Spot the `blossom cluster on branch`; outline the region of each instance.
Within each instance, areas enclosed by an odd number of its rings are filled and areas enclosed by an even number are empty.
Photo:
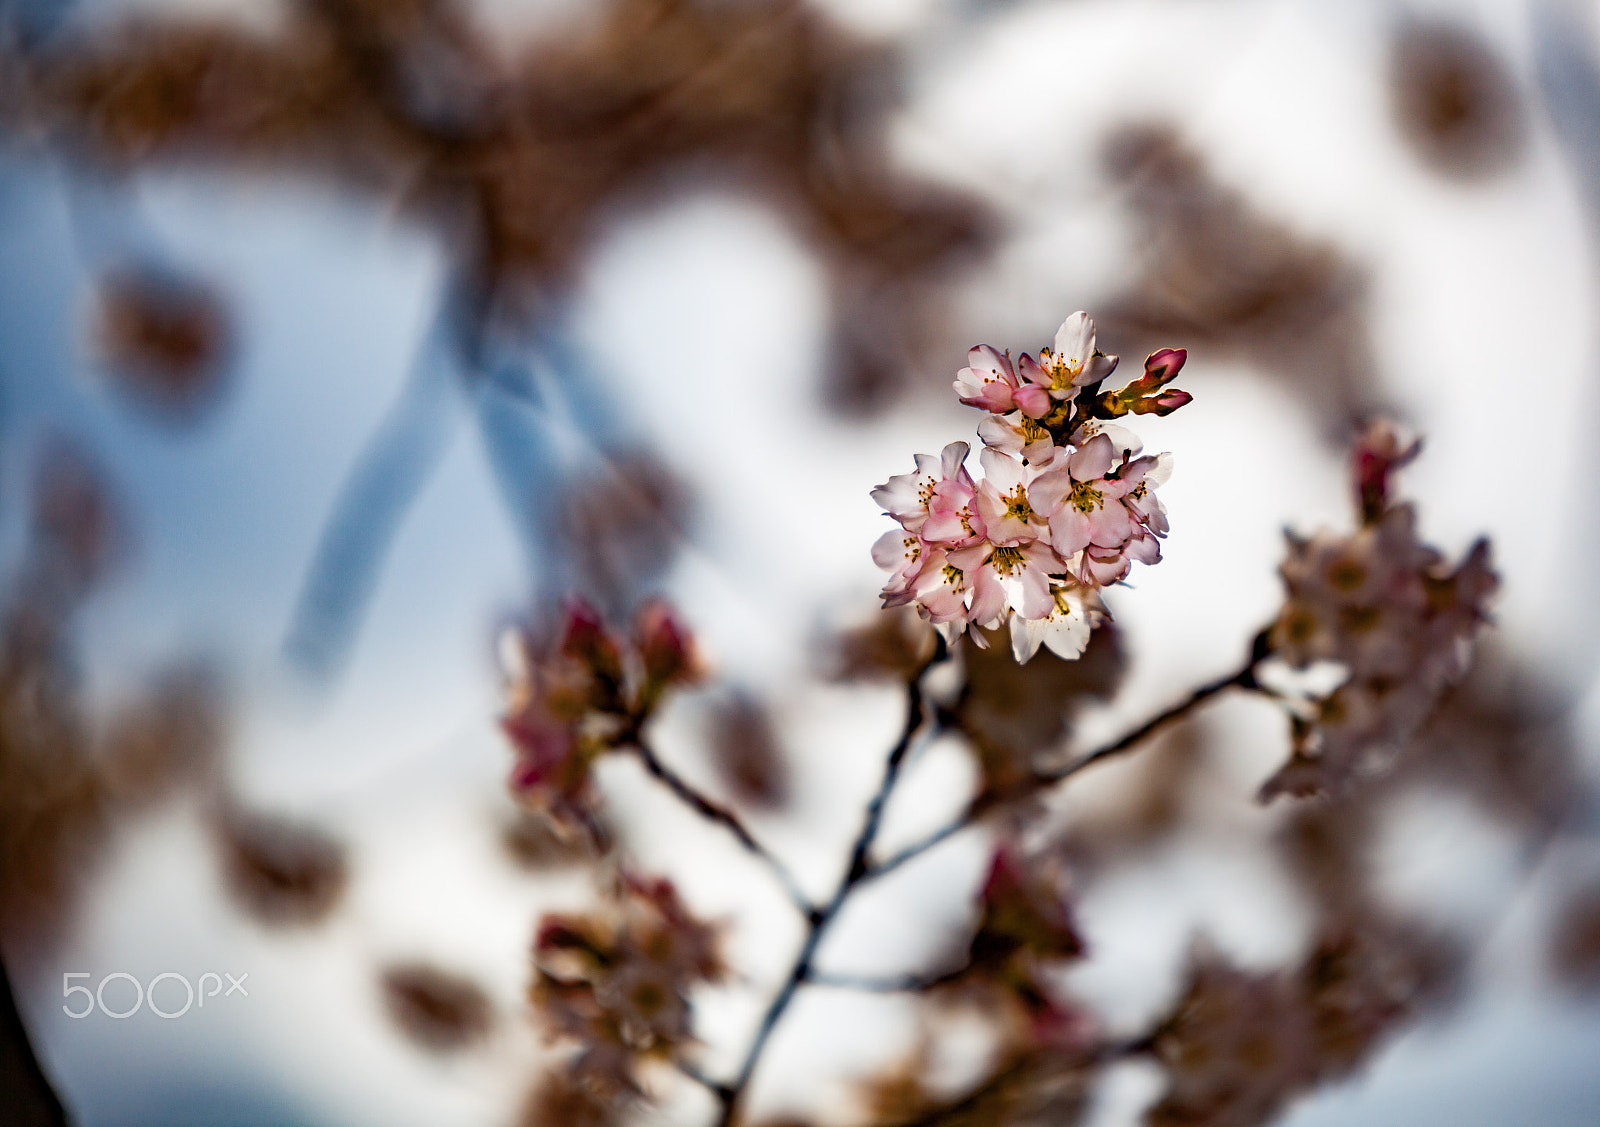
[[[1171,474],[1171,455],[1140,455],[1142,444],[1130,430],[1109,421],[1129,414],[1167,415],[1191,401],[1189,393],[1168,386],[1186,362],[1184,349],[1162,349],[1147,358],[1142,375],[1117,391],[1100,390],[1119,359],[1097,350],[1094,323],[1081,310],[1067,318],[1037,360],[1025,352],[1016,361],[986,344],[973,348],[954,385],[962,403],[989,412],[977,430],[986,445],[979,458],[985,477],[975,480],[965,465],[970,448],[966,442],[950,442],[939,457],[917,455],[915,472],[892,477],[871,494],[902,527],[885,534],[872,549],[875,562],[892,573],[882,593],[885,607],[912,604],[952,642],[971,626],[992,629],[1009,623],[1015,659],[1027,662],[1042,644],[1066,659],[1080,656],[1092,630],[1106,615],[1100,588],[1124,580],[1134,562],[1156,564],[1169,522],[1155,491]]]
[[[1264,798],[1339,788],[1360,772],[1379,768],[1409,740],[1433,712],[1443,692],[1466,674],[1474,636],[1488,617],[1487,602],[1498,587],[1486,539],[1477,541],[1458,565],[1450,567],[1441,552],[1419,540],[1414,506],[1393,501],[1391,474],[1418,455],[1420,443],[1403,443],[1391,422],[1379,421],[1367,428],[1353,450],[1354,488],[1362,525],[1346,536],[1324,530],[1307,539],[1288,532],[1288,555],[1281,568],[1288,597],[1268,636],[1274,655],[1299,671],[1325,661],[1342,667],[1343,677],[1333,691],[1298,702],[1293,718],[1294,750],[1289,763],[1263,787]]]
[[[833,892],[819,899],[757,838],[735,807],[703,792],[654,752],[648,727],[667,694],[702,675],[689,633],[662,604],[649,604],[622,639],[577,600],[548,646],[513,637],[508,657],[515,673],[504,729],[516,749],[515,796],[571,834],[588,834],[601,876],[599,905],[543,917],[534,946],[531,997],[550,1037],[576,1045],[543,1080],[533,1122],[618,1123],[647,1095],[646,1066],[667,1064],[702,1086],[717,1104],[716,1127],[740,1123],[751,1081],[797,993],[816,987],[914,993],[928,999],[926,1019],[955,1011],[976,1016],[991,1040],[990,1068],[961,1091],[938,1079],[932,1025],[906,1064],[862,1088],[874,1122],[882,1124],[1075,1122],[1086,1110],[1090,1084],[1109,1062],[1140,1055],[1160,1064],[1169,1082],[1151,1124],[1261,1124],[1293,1096],[1354,1069],[1387,1032],[1442,988],[1432,940],[1341,891],[1304,965],[1245,975],[1221,959],[1199,956],[1188,986],[1158,1023],[1130,1039],[1112,1039],[1090,1008],[1067,992],[1060,972],[1085,955],[1065,877],[1072,852],[1052,826],[1045,791],[1112,757],[1129,753],[1225,691],[1251,691],[1290,717],[1294,748],[1261,796],[1332,791],[1341,802],[1371,767],[1411,741],[1464,670],[1498,581],[1481,541],[1454,567],[1419,538],[1413,506],[1393,498],[1393,475],[1417,454],[1388,422],[1361,434],[1352,455],[1358,527],[1351,534],[1292,535],[1282,571],[1287,599],[1238,668],[1201,685],[1114,740],[1064,760],[1035,759],[1066,736],[1074,702],[1107,693],[1121,668],[1113,638],[1083,661],[1044,658],[1025,667],[1041,644],[1063,659],[1082,656],[1103,609],[1100,589],[1121,580],[1133,562],[1155,563],[1168,525],[1154,491],[1170,472],[1170,455],[1141,456],[1138,440],[1113,421],[1127,414],[1165,415],[1190,401],[1170,384],[1187,357],[1165,348],[1146,360],[1144,374],[1116,392],[1101,387],[1117,361],[1094,348],[1094,325],[1074,313],[1038,360],[979,346],[955,383],[963,401],[986,410],[982,477],[967,472],[965,442],[873,493],[901,527],[880,540],[887,634],[867,666],[893,673],[907,695],[904,721]],[[601,755],[630,754],[652,780],[729,836],[780,882],[804,923],[804,937],[740,1058],[725,1074],[698,1069],[692,996],[725,981],[718,929],[692,914],[668,881],[643,875],[606,832],[592,766]],[[978,825],[995,833],[987,875],[976,889],[954,962],[933,974],[855,975],[821,965],[826,935],[863,887]],[[956,735],[980,763],[981,786],[953,820],[886,855],[879,840],[883,814],[920,735]],[[955,689],[932,700],[924,680],[938,663],[956,663]],[[1008,626],[1012,655],[988,654],[986,633]],[[1338,680],[1293,675],[1331,665]]]
[[[608,632],[596,611],[580,599],[568,602],[557,643],[546,650],[526,635],[508,635],[501,649],[512,676],[509,707],[500,721],[517,754],[509,785],[520,802],[552,816],[556,823],[570,829],[590,825],[590,768],[597,757],[630,742],[655,709],[668,687],[692,682],[701,675],[691,637],[664,603],[649,603],[637,617],[632,643],[624,646]]]
[[[535,944],[536,978],[529,995],[545,1021],[548,1036],[573,1038],[583,1047],[567,1063],[568,1075],[604,1101],[625,1099],[642,1093],[636,1070],[644,1059],[669,1060],[694,1040],[688,992],[696,985],[721,981],[725,973],[716,929],[690,915],[670,881],[621,875],[616,893],[597,912],[581,915],[552,914],[543,918]]]

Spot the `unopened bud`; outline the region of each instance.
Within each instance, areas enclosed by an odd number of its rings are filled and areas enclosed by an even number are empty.
[[[692,637],[665,603],[657,601],[649,604],[641,610],[637,620],[636,633],[639,653],[643,663],[646,680],[655,685],[694,681],[700,674]]]
[[[1387,419],[1379,419],[1371,424],[1359,438],[1352,452],[1352,466],[1359,505],[1364,523],[1375,523],[1388,508],[1389,484],[1392,473],[1415,459],[1421,448],[1421,440],[1414,440],[1408,445],[1402,446],[1398,431],[1393,422]]]
[[[564,611],[560,653],[582,663],[598,678],[614,685],[621,682],[623,674],[620,650],[605,630],[598,612],[580,597],[574,596],[568,602]]]
[[[1152,414],[1162,417],[1170,414],[1191,402],[1193,397],[1190,393],[1174,388],[1169,388],[1155,395],[1138,399],[1131,404],[1131,410],[1137,414]]]
[[[1146,360],[1144,374],[1137,383],[1148,383],[1152,390],[1162,387],[1171,382],[1178,374],[1186,361],[1187,353],[1185,349],[1164,348],[1150,355]]]

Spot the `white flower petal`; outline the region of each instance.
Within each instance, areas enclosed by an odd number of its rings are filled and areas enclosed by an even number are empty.
[[[1045,627],[1043,622],[1025,619],[1020,615],[1013,615],[1010,624],[1010,632],[1013,656],[1018,664],[1025,664],[1035,655],[1045,635]]]
[[[1070,315],[1057,330],[1054,343],[1054,351],[1061,358],[1067,361],[1075,368],[1085,365],[1094,351],[1095,337],[1094,324],[1085,312],[1080,310]]]

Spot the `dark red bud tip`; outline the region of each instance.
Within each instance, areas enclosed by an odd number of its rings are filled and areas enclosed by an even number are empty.
[[[1020,894],[1024,886],[1022,864],[1012,847],[1001,845],[994,852],[981,896],[984,903],[989,904]]]
[[[1154,381],[1156,387],[1164,385],[1176,377],[1186,362],[1187,354],[1186,349],[1165,348],[1150,354],[1145,363],[1145,378]]]
[[[535,941],[535,950],[541,952],[589,948],[591,945],[587,936],[568,919],[560,916],[552,915],[546,917],[541,923]]]
[[[1370,424],[1358,439],[1351,455],[1358,501],[1364,522],[1376,522],[1388,508],[1392,474],[1415,459],[1420,452],[1421,442],[1417,440],[1402,448],[1396,426],[1390,420],[1380,419]]]
[[[666,604],[658,601],[647,605],[639,614],[636,631],[639,652],[648,680],[659,684],[694,681],[699,676],[699,668],[692,637]]]
[[[560,652],[582,663],[598,675],[619,679],[621,675],[621,656],[618,647],[606,632],[600,615],[588,602],[574,595],[567,602],[563,614]]]

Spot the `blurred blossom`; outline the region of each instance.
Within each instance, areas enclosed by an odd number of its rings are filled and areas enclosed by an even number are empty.
[[[484,990],[470,979],[424,964],[407,964],[388,968],[381,973],[380,980],[384,1004],[390,1018],[406,1036],[422,1048],[436,1052],[456,1051],[482,1040],[489,1032],[493,1019],[492,1007]]]
[[[580,1047],[564,1070],[612,1100],[624,1100],[642,1092],[638,1068],[645,1060],[676,1060],[695,1043],[689,993],[700,984],[720,982],[726,974],[716,929],[690,915],[669,881],[624,877],[616,894],[597,912],[581,916],[549,915],[541,922],[534,952],[537,976],[530,995],[550,1037],[576,1040]]]
[[[501,840],[508,855],[520,867],[535,872],[566,868],[593,863],[610,850],[610,837],[597,813],[592,815],[589,827],[598,837],[574,836],[549,817],[539,811],[521,810],[506,821],[502,829]]]
[[[758,700],[748,693],[735,692],[724,700],[712,703],[710,746],[713,763],[731,794],[743,802],[769,808],[783,808],[791,794],[788,761],[779,743],[771,715]]]
[[[348,862],[344,848],[324,831],[298,821],[229,807],[216,818],[215,827],[226,887],[236,904],[261,924],[280,926],[304,926],[322,922],[340,901],[348,882]]]
[[[1119,128],[1105,143],[1105,161],[1112,179],[1125,188],[1138,239],[1135,286],[1109,301],[1100,322],[1105,333],[1131,347],[1161,348],[1174,339],[1214,360],[1237,359],[1270,378],[1284,381],[1300,401],[1321,412],[1327,433],[1342,433],[1348,420],[1374,408],[1373,362],[1367,319],[1368,272],[1333,245],[1300,235],[1284,221],[1258,212],[1246,192],[1219,182],[1201,153],[1183,142],[1174,126],[1140,123]]]
[[[1590,881],[1567,890],[1555,916],[1548,955],[1550,968],[1558,978],[1561,985],[1577,993],[1591,995],[1600,990],[1600,884]]]
[[[214,292],[199,283],[148,270],[113,273],[100,282],[93,334],[97,350],[113,387],[133,406],[161,422],[189,426],[200,420],[221,396],[234,347],[228,312]]]
[[[1321,1083],[1346,1077],[1368,1058],[1381,1041],[1452,981],[1436,953],[1424,940],[1381,919],[1369,918],[1350,928],[1331,931],[1296,969],[1258,972],[1235,968],[1203,942],[1192,953],[1188,981],[1173,1011],[1151,1038],[1152,1053],[1167,1072],[1168,1089],[1148,1114],[1149,1124],[1215,1126],[1273,1122],[1291,1099]]]
[[[1518,82],[1512,70],[1483,36],[1463,24],[1410,18],[1402,23],[1393,47],[1390,67],[1394,118],[1399,131],[1417,155],[1434,173],[1462,181],[1476,181],[1506,172],[1515,166],[1527,147],[1525,112]]]
[[[1294,995],[1292,982],[1278,973],[1256,974],[1234,968],[1203,949],[1194,956],[1187,983],[1175,1011],[1154,1036],[1154,1054],[1167,1070],[1168,1089],[1149,1115],[1151,1127],[1217,1127],[1271,1122],[1304,1079],[1315,1059],[1310,1016]]]
[[[1281,569],[1288,597],[1268,639],[1275,655],[1299,671],[1319,662],[1337,662],[1346,676],[1331,693],[1314,697],[1296,720],[1293,758],[1262,789],[1262,798],[1337,789],[1393,760],[1432,714],[1443,692],[1466,675],[1476,634],[1488,618],[1488,604],[1500,582],[1489,564],[1489,544],[1481,538],[1454,568],[1417,536],[1415,508],[1391,499],[1388,473],[1416,455],[1416,446],[1403,450],[1391,425],[1380,421],[1367,428],[1352,453],[1355,500],[1363,525],[1351,536],[1321,533],[1305,541],[1289,533],[1289,553]]]
[[[670,689],[698,681],[703,673],[691,636],[670,608],[660,600],[647,603],[636,615],[632,640],[624,643],[611,634],[595,608],[575,597],[565,605],[555,644],[541,645],[528,634],[510,634],[502,641],[511,681],[509,706],[500,723],[516,754],[510,782],[513,795],[528,808],[548,815],[563,833],[585,834],[597,842],[601,833],[591,771],[597,758],[623,747],[637,745],[640,732]]]
[[[553,1071],[541,1077],[521,1108],[516,1127],[549,1127],[558,1123],[564,1127],[610,1127],[628,1121],[628,1109],[598,1092],[580,1078],[565,1072]]]

